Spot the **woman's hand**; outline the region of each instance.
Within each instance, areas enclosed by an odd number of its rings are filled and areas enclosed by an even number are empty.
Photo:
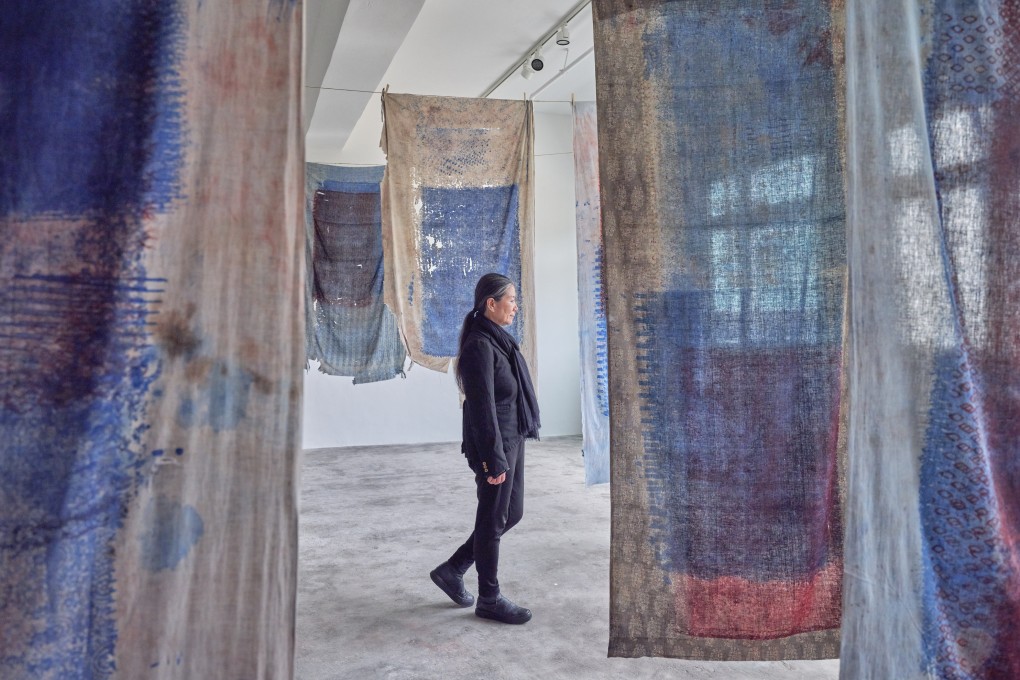
[[[498,477],[493,477],[491,476],[487,477],[487,482],[492,485],[498,485],[504,483],[506,478],[506,472],[502,472]]]

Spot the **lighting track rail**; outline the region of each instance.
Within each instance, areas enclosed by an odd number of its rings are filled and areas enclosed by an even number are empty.
[[[560,20],[525,52],[523,56],[510,67],[491,85],[479,97],[486,98],[531,59],[532,54],[544,45],[558,33],[561,27],[565,26],[587,6],[591,3],[591,0],[581,0]]]

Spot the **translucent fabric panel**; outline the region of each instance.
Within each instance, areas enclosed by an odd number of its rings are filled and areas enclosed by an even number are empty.
[[[609,482],[609,423],[608,356],[603,269],[604,258],[599,190],[597,120],[595,102],[576,102],[573,107],[573,152],[575,171],[576,218],[578,261],[579,331],[581,366],[581,414],[586,485]]]
[[[851,419],[843,678],[946,678],[976,680],[1020,677],[1020,368],[1017,282],[1020,278],[1020,87],[1020,5],[995,1],[903,0],[881,4],[852,0],[848,4],[848,194],[852,305]]]
[[[610,655],[724,659],[829,658],[838,654],[842,577],[842,475],[845,403],[842,397],[844,303],[846,270],[841,108],[841,8],[827,3],[666,2],[650,0],[598,0],[594,1],[600,165],[608,326],[612,465],[612,511]]]

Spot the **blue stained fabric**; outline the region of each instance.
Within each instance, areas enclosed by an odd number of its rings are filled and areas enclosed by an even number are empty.
[[[457,352],[458,334],[465,315],[473,308],[473,289],[480,277],[491,271],[507,275],[516,285],[519,310],[511,329],[534,376],[536,372],[533,254],[534,191],[532,184],[533,118],[531,102],[383,94],[384,127],[382,144],[388,158],[382,186],[386,303],[395,312],[411,361],[444,373]]]
[[[833,35],[842,20],[838,3],[669,2],[654,0],[595,0],[600,168],[609,344],[613,504],[611,655],[730,659],[830,658],[838,653],[842,568],[841,455],[845,243],[838,51]]]
[[[144,522],[148,528],[140,537],[141,549],[141,558],[143,566],[151,571],[172,570],[187,556],[191,549],[200,539],[204,531],[204,525],[201,517],[194,507],[182,504],[171,498],[153,498],[145,512]]]
[[[417,292],[423,312],[422,334],[424,352],[438,356],[451,356],[457,354],[459,331],[465,314],[473,305],[474,287],[478,277],[473,272],[501,272],[513,281],[520,281],[521,271],[519,240],[519,189],[512,185],[491,187],[441,188],[422,187],[423,212],[421,220],[421,254],[423,265],[420,287]],[[507,330],[520,342],[520,321],[516,320]]]
[[[637,339],[646,460],[657,464],[646,472],[657,503],[650,509],[652,535],[663,571],[706,579],[733,576],[759,581],[802,580],[840,558],[840,525],[831,505],[838,499],[833,468],[835,461],[817,455],[829,447],[831,432],[820,426],[837,418],[839,401],[831,385],[838,384],[839,356],[826,348],[786,350],[749,348],[701,350],[673,340],[691,333],[683,324],[698,305],[692,296],[670,293],[640,296]],[[818,517],[829,517],[834,526],[818,526]],[[745,513],[754,520],[733,521]]]
[[[291,557],[296,545],[295,461],[301,344],[299,201],[285,190],[300,183],[300,122],[292,102],[300,84],[301,14],[291,1],[272,9],[261,3],[236,3],[225,9],[177,0],[12,1],[0,13],[0,392],[0,675],[4,680],[288,676],[292,668],[293,611],[296,578]],[[260,160],[258,167],[236,162],[247,154]],[[229,597],[218,577],[233,574]],[[236,621],[258,621],[260,625],[238,630]],[[245,569],[258,557],[258,574]]]
[[[0,449],[0,499],[0,579],[17,579],[0,591],[10,593],[0,604],[0,620],[28,619],[32,638],[0,632],[0,676],[110,677],[117,640],[113,547],[143,462],[133,425],[142,418],[159,370],[158,355],[148,334],[155,312],[149,306],[164,293],[165,279],[148,276],[143,259],[140,217],[145,210],[163,213],[179,194],[182,135],[180,66],[183,14],[178,2],[19,2],[5,8],[0,25],[0,80],[8,103],[0,109],[0,218],[7,240],[0,252],[0,395],[0,429],[5,443]],[[32,220],[66,222],[62,237],[34,245],[15,224]],[[20,581],[25,568],[37,577]]]
[[[578,271],[578,295],[581,389],[581,413],[586,484],[608,483],[610,478],[609,441],[608,336],[605,312],[604,253],[599,192],[597,122],[595,102],[576,102],[573,107],[573,153],[574,159]]]
[[[600,283],[593,287],[592,296],[595,301],[595,361],[596,365],[595,374],[595,398],[599,414],[605,418],[609,417],[608,357],[608,332],[605,314],[604,285]],[[601,282],[603,274],[603,249],[599,248],[595,254],[595,262],[591,269],[592,278]]]
[[[1020,274],[1020,87],[1020,5],[1011,1],[920,0],[877,6],[856,0],[848,4],[848,138],[851,284],[852,403],[847,534],[847,586],[841,674],[845,678],[931,677],[976,680],[1020,677],[1020,404],[1020,322],[1015,293]]]
[[[1016,30],[1020,9],[1013,1],[980,3],[943,0],[934,4],[931,31],[934,45],[924,72],[925,114],[936,189],[944,219],[942,261],[955,324],[952,345],[961,349],[934,358],[929,420],[920,467],[921,528],[924,533],[923,641],[927,666],[943,677],[979,678],[1006,677],[1020,674],[1020,495],[1020,429],[1015,423],[1020,411],[1015,372],[1015,304],[1002,288],[1017,281],[1018,267],[995,261],[1006,253],[1011,260],[1018,252],[1017,221],[1020,209],[1016,196],[1017,117],[1020,113],[1020,91],[1014,82],[1020,63],[1020,37]],[[983,240],[995,243],[986,252],[991,262],[975,264],[973,252]],[[985,143],[960,139],[968,133],[988,137]],[[982,339],[981,326],[990,327],[989,340]],[[985,150],[987,162],[981,163],[979,149]]]
[[[0,427],[5,443],[0,449],[0,494],[4,499],[4,511],[0,517],[0,578],[19,578],[21,568],[30,568],[36,579],[18,582],[17,597],[5,598],[0,610],[10,622],[15,607],[37,627],[29,647],[18,648],[18,635],[0,649],[0,669],[5,677],[26,677],[46,671],[68,678],[82,677],[81,658],[97,659],[97,673],[83,677],[109,677],[118,633],[114,613],[113,546],[143,461],[132,426],[141,416],[159,370],[156,350],[144,331],[152,314],[146,303],[159,298],[164,282],[144,277],[137,252],[132,256],[134,276],[128,276],[112,253],[92,265],[105,271],[72,276],[29,274],[12,276],[0,289],[0,357],[0,391],[4,396]],[[107,240],[114,247],[117,243],[116,231],[94,222],[78,233],[82,240]],[[50,352],[59,358],[54,362],[42,360]]]
[[[0,82],[4,83],[5,99],[19,103],[0,108],[0,148],[4,149],[0,172],[0,215],[79,215],[120,209],[127,204],[140,211],[144,203],[162,211],[180,194],[179,169],[183,139],[180,64],[184,19],[179,2],[112,0],[98,3],[64,0],[42,3],[17,0],[5,5],[0,30],[11,38],[0,42]],[[111,38],[98,46],[91,38],[103,35]],[[73,105],[64,105],[67,92],[74,92]]]
[[[390,379],[402,374],[406,353],[393,313],[383,302],[384,278],[380,194],[383,166],[347,167],[308,163],[306,167],[306,258],[309,274],[306,281],[307,359],[319,362],[319,370],[330,375],[352,376],[356,384]]]
[[[998,536],[1005,528],[998,505],[1001,501],[995,487],[996,474],[979,437],[988,414],[980,412],[979,395],[982,385],[970,383],[976,378],[963,353],[938,357],[935,369],[930,419],[925,436],[925,447],[920,469],[921,527],[929,541],[923,553],[923,649],[928,664],[944,676],[996,677],[994,661],[986,673],[968,657],[962,669],[956,649],[964,634],[965,648],[975,645],[994,646],[996,628],[1005,627],[1010,640],[1017,625],[1003,615],[1006,603],[981,591],[1008,591],[1016,573],[1002,558],[1004,548]],[[1002,648],[999,666],[1006,670],[1011,662],[1011,649]]]

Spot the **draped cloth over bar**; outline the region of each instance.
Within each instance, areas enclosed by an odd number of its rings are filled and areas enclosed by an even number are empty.
[[[297,545],[296,474],[304,355],[301,84],[301,4],[287,1],[220,3],[173,0],[16,1],[5,3],[0,40],[0,383],[0,678],[290,678],[293,672]]]
[[[319,361],[319,370],[330,375],[352,376],[356,384],[390,379],[402,373],[406,353],[393,314],[383,303],[384,273],[381,222],[380,184],[384,167],[347,167],[308,163],[306,167],[305,207],[306,225],[306,261],[309,274],[306,279],[307,359]]]
[[[851,0],[847,10],[849,246],[852,300],[851,409],[846,601],[841,673],[843,678],[991,680],[1020,677],[1020,231],[1020,7],[1013,1],[970,2],[913,0],[880,4]]]
[[[838,655],[842,572],[843,333],[846,266],[840,112],[841,10],[826,3],[749,3],[733,0],[594,0],[600,163],[609,348],[612,464],[612,508],[610,656],[646,655],[727,660],[825,658]]]
[[[609,414],[607,338],[603,281],[603,248],[599,190],[597,120],[595,102],[576,102],[573,107],[573,151],[575,178],[576,223],[581,391],[581,417],[586,485],[609,482]]]
[[[510,328],[534,373],[536,368],[533,247],[534,202],[533,176],[533,116],[531,102],[388,94],[383,95],[384,126],[382,144],[388,158],[383,184],[383,238],[386,263],[385,301],[396,315],[411,360],[433,370],[446,371],[457,350],[458,334],[465,315],[473,306],[473,288],[480,277],[487,272],[500,272],[515,282],[520,311]]]

